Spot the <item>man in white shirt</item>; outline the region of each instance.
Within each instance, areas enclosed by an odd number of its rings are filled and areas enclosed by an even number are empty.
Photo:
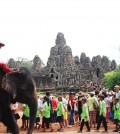
[[[118,98],[119,98],[119,103],[120,101],[120,86],[116,85],[114,88],[115,93],[115,97]]]

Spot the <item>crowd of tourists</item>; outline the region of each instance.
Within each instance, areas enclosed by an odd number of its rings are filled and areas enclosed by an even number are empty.
[[[70,128],[75,124],[80,126],[80,129],[77,131],[82,133],[84,125],[87,127],[86,131],[89,132],[93,129],[98,132],[101,127],[101,123],[103,124],[104,130],[103,132],[108,132],[108,124],[112,122],[115,126],[115,128],[114,132],[118,132],[120,129],[119,120],[120,122],[120,88],[117,84],[114,88],[113,91],[108,92],[106,89],[97,84],[94,87],[92,92],[87,93],[80,91],[79,93],[75,94],[74,92],[70,92],[69,96],[65,93],[60,94],[56,97],[51,95],[50,92],[46,92],[46,96],[38,96],[38,106],[36,115],[35,128],[37,129],[41,129],[44,133],[48,127],[52,133],[54,129],[53,125],[55,125],[59,122],[59,128],[57,131],[63,132],[65,128]],[[26,105],[22,105],[24,106],[20,109],[23,111],[22,122],[22,129],[27,129],[29,124],[29,107]],[[14,113],[16,120],[20,118],[20,117],[17,110],[18,106],[17,104],[12,104],[11,107],[14,112]]]

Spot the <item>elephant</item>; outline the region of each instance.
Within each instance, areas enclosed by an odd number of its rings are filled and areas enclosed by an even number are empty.
[[[10,103],[14,103],[18,102],[27,104],[29,106],[30,110],[30,122],[29,127],[27,133],[27,134],[31,134],[33,131],[36,114],[37,108],[37,94],[35,82],[29,69],[25,67],[21,67],[20,69],[19,67],[19,71],[9,72],[4,72],[4,70],[0,68],[0,120],[4,125],[8,127],[12,134],[19,134],[19,128],[14,117],[12,112],[10,108]]]

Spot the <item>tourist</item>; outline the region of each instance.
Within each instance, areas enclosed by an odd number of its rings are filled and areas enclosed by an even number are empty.
[[[88,100],[88,104],[90,116],[90,126],[91,128],[93,123],[95,129],[96,119],[96,108],[97,110],[99,103],[98,105],[98,101],[96,97],[95,98],[95,93],[93,92],[91,92],[89,97]]]
[[[53,113],[52,104],[52,99],[49,91],[46,92],[46,97],[48,98],[50,105],[50,122],[52,122]],[[46,122],[46,127],[49,128],[49,122]],[[43,127],[43,122],[42,124],[42,129]]]
[[[23,112],[22,121],[22,127],[20,127],[26,130],[28,129],[29,123],[29,118],[30,110],[28,106],[29,105],[25,105],[25,103],[22,108]]]
[[[49,98],[45,96],[44,99],[43,112],[43,132],[47,131],[46,130],[46,125],[48,122],[49,126],[50,124],[51,132],[53,132],[53,129],[51,123],[50,115],[51,107],[50,103]]]
[[[43,98],[44,97],[40,96],[40,101],[39,99],[40,107],[40,112],[42,118],[43,105]]]
[[[78,96],[75,96],[74,111],[74,121],[76,125],[78,122],[78,117],[79,119],[78,112]]]
[[[115,98],[115,103],[113,107],[114,111],[114,122],[116,125],[116,129],[112,132],[118,132],[118,131],[120,128],[119,124],[120,120],[120,107],[119,98]]]
[[[81,123],[81,118],[82,108],[82,104],[83,92],[80,91],[79,93],[78,100],[78,110],[79,122],[79,126]]]
[[[120,101],[120,86],[116,85],[114,88],[115,93],[115,97],[118,98],[119,98],[119,103]]]
[[[104,126],[105,131],[102,132],[107,132],[107,128],[106,115],[106,104],[104,99],[104,95],[101,95],[99,96],[100,100],[100,110],[99,117],[97,125],[97,130],[96,131],[98,132],[101,125],[102,122],[103,124],[103,128]]]
[[[106,92],[105,97],[106,109],[106,118],[107,124],[109,122],[109,118],[110,106],[110,96],[108,92]]]
[[[59,122],[60,128],[59,130],[58,128],[58,131],[63,132],[64,128],[63,127],[63,112],[64,112],[63,108],[62,97],[58,97],[58,102],[57,115],[57,122]]]
[[[68,128],[71,128],[72,127],[70,123],[70,119],[72,107],[71,102],[72,101],[68,100],[67,108],[68,120]]]
[[[72,91],[70,94],[69,100],[71,104],[72,108],[71,110],[69,123],[70,125],[74,125],[74,108],[75,100],[74,93]]]
[[[41,126],[41,124],[39,124],[40,120],[40,103],[37,108],[36,117],[35,121],[35,125],[36,129],[39,129]]]
[[[18,113],[18,103],[17,102],[14,104],[9,105],[11,106],[11,109],[13,113],[16,120],[17,121],[20,117],[20,115]]]
[[[64,123],[63,121],[65,129],[67,126],[69,129],[68,122],[68,112],[67,108],[68,104],[68,100],[66,98],[66,94],[63,94],[62,100],[63,104],[63,115]]]
[[[85,98],[83,99],[82,100],[82,110],[81,119],[81,123],[80,130],[77,132],[82,132],[84,124],[85,124],[87,128],[87,132],[90,132],[89,121],[89,114],[88,107],[86,102],[87,102],[86,98]]]
[[[54,96],[53,98],[52,96],[52,106],[53,112],[52,119],[52,123],[56,123],[57,113],[57,101]]]

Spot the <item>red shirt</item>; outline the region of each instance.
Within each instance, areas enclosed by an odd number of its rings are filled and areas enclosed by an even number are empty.
[[[5,73],[12,72],[13,72],[13,70],[9,68],[6,64],[2,63],[0,63],[0,67],[2,68]]]
[[[52,99],[52,106],[53,110],[56,110],[57,108],[57,103],[56,99]]]
[[[71,105],[74,106],[75,102],[75,101],[74,97],[70,97],[69,100],[70,102],[71,100]]]

